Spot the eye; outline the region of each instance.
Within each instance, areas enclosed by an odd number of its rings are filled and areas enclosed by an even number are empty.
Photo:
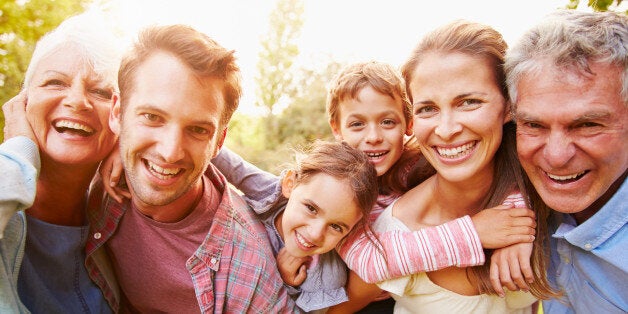
[[[98,89],[92,89],[90,92],[96,95],[100,98],[108,100],[111,100],[113,94],[110,90],[97,88]]]
[[[483,101],[478,99],[466,99],[462,101],[461,106],[466,110],[472,110],[477,108],[481,106],[482,103],[483,105]]]
[[[395,120],[391,119],[384,119],[381,123],[382,125],[392,127],[396,126],[397,122]]]
[[[50,79],[46,81],[41,85],[44,86],[67,86],[67,85],[64,81],[57,79]]]
[[[348,124],[349,128],[359,128],[363,126],[365,124],[361,121],[353,121]]]
[[[583,122],[575,126],[578,128],[587,128],[598,127],[602,126],[601,124],[594,122],[586,121],[588,122]]]
[[[309,204],[304,204],[304,205],[308,212],[312,213],[310,214],[315,214],[317,213],[317,209],[313,206]]]
[[[151,122],[155,122],[159,121],[159,116],[151,113],[145,113],[141,115],[146,119],[146,120]]]
[[[534,129],[538,129],[542,128],[542,125],[538,123],[534,122],[527,122],[523,123],[523,125],[524,127]]]
[[[417,106],[415,109],[415,114],[416,116],[425,117],[430,117],[436,114],[438,111],[437,107],[432,105],[425,105],[423,106]]]
[[[344,231],[343,227],[339,226],[341,225],[335,224],[331,224],[330,227],[335,231],[340,232],[338,233],[343,233]]]
[[[197,126],[193,126],[188,129],[192,132],[192,133],[200,135],[205,135],[209,133],[210,132],[206,129],[202,127]]]

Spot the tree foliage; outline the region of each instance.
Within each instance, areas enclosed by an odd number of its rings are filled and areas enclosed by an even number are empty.
[[[267,134],[268,149],[273,149],[277,144],[275,138],[278,129],[274,119],[275,109],[280,102],[289,102],[289,92],[292,88],[293,80],[293,63],[299,52],[296,40],[300,35],[303,22],[304,5],[302,0],[277,0],[276,8],[271,12],[269,19],[269,31],[263,38],[261,42],[261,49],[257,66],[258,73],[256,77],[257,89],[257,105],[266,109],[265,126],[264,130]]]
[[[3,104],[18,93],[33,50],[38,39],[47,32],[53,29],[67,17],[84,11],[90,0],[1,0],[0,5],[0,104]],[[0,131],[4,123],[4,118],[0,111]],[[0,132],[0,142],[4,135]]]
[[[623,0],[588,0],[586,5],[595,11],[617,11],[616,9],[619,7]],[[572,9],[576,9],[580,3],[580,0],[569,0],[569,3],[567,4],[567,8]],[[628,10],[625,10],[623,13],[628,15]]]

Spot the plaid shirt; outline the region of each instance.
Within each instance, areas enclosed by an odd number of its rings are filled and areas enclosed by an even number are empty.
[[[194,285],[201,313],[292,313],[300,312],[288,294],[276,266],[276,262],[264,228],[247,205],[234,191],[227,187],[225,178],[211,165],[205,175],[223,195],[206,238],[186,264]],[[115,311],[119,311],[121,299],[119,288],[104,245],[115,231],[124,212],[131,207],[130,201],[119,204],[104,194],[101,180],[97,180],[92,186],[90,200],[88,206],[88,217],[90,221],[90,236],[86,245],[86,267],[91,277],[102,290],[105,297]]]

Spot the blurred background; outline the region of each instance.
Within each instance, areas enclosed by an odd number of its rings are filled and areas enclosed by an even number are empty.
[[[514,43],[520,34],[549,12],[561,8],[604,11],[611,10],[628,14],[628,3],[621,0],[533,0],[510,2],[491,0],[407,1],[399,0],[377,1],[351,0],[235,0],[231,1],[183,0],[173,1],[122,0],[0,0],[0,105],[18,93],[35,43],[43,35],[69,16],[88,10],[98,10],[107,16],[123,43],[128,43],[144,25],[180,23],[188,24],[206,33],[227,48],[235,50],[242,71],[244,95],[229,127],[226,145],[260,168],[279,174],[283,164],[292,160],[292,150],[315,139],[332,139],[325,112],[326,87],[328,83],[343,66],[358,61],[378,60],[399,67],[423,34],[438,26],[456,19],[466,19],[491,25],[503,34],[509,44]],[[4,117],[0,114],[0,131],[4,125]]]

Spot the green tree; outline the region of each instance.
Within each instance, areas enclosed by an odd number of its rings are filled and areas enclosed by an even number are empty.
[[[275,109],[280,102],[289,102],[289,92],[292,88],[293,80],[293,65],[295,58],[299,55],[299,50],[295,40],[299,37],[303,23],[303,17],[304,5],[302,0],[278,0],[275,8],[270,15],[269,20],[270,29],[261,42],[261,49],[257,66],[258,73],[256,77],[258,105],[266,109],[266,116],[263,130],[266,135],[265,143],[267,149],[274,149],[279,142],[276,138],[278,129],[274,119]]]
[[[279,128],[279,132],[278,137],[281,141],[280,145],[300,146],[311,142],[317,139],[333,140],[333,138],[326,113],[327,85],[340,70],[343,64],[332,61],[321,70],[309,69],[301,69],[300,79],[295,87],[294,96],[294,100],[277,118],[277,124]]]
[[[1,0],[0,5],[0,106],[18,93],[35,44],[39,38],[47,32],[53,29],[67,17],[84,11],[90,0]],[[0,130],[4,127],[4,116],[0,111]],[[3,140],[3,133],[0,131],[0,142]]]
[[[616,11],[619,6],[623,0],[588,0],[587,6],[591,8],[595,11]],[[572,9],[576,9],[580,3],[580,0],[569,0],[569,3],[567,4],[567,8]],[[623,13],[628,15],[628,10],[625,10]]]

